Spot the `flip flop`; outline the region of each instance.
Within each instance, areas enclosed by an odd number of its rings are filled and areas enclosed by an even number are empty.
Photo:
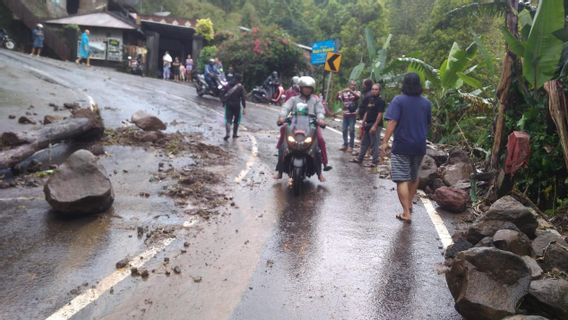
[[[404,218],[402,215],[403,214],[397,214],[396,217],[397,219],[409,224],[411,223],[411,219]]]

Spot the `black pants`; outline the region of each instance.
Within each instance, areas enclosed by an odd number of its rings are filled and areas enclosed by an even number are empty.
[[[241,108],[239,104],[239,106],[235,106],[225,105],[225,118],[226,132],[226,136],[230,136],[231,126],[232,124],[233,128],[233,136],[237,136],[239,124],[240,124],[241,116]]]

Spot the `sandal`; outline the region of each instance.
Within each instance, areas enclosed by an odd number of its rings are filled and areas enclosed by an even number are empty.
[[[411,223],[411,219],[405,218],[404,218],[402,214],[397,214],[395,217],[399,220],[403,221],[403,222],[411,224],[409,223]]]

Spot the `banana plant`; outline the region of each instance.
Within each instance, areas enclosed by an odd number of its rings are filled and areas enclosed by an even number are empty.
[[[474,42],[465,49],[462,49],[455,41],[447,57],[437,69],[420,59],[408,57],[403,57],[396,59],[399,65],[407,65],[407,71],[416,73],[421,77],[422,81],[431,83],[434,87],[442,90],[440,95],[444,95],[450,90],[458,90],[466,84],[475,89],[480,89],[482,86],[481,81],[470,75],[478,66],[472,63],[477,51],[477,44]]]
[[[384,71],[389,70],[388,65],[388,52],[392,38],[392,34],[389,34],[385,42],[380,49],[376,49],[377,45],[373,32],[370,28],[365,28],[364,34],[368,52],[368,60],[370,62],[366,73],[365,70],[367,66],[362,60],[358,65],[353,68],[349,78],[351,80],[359,80],[363,74],[368,74],[371,79],[376,82],[383,81],[386,79],[390,79],[390,75]]]
[[[543,87],[544,83],[554,78],[558,72],[563,51],[566,45],[561,38],[564,29],[565,19],[564,5],[563,0],[549,0],[545,1],[540,1],[534,19],[526,9],[519,13],[519,21],[521,30],[519,39],[512,35],[507,29],[503,28],[502,32],[511,52],[512,52],[523,60],[523,76],[533,89],[538,89]]]

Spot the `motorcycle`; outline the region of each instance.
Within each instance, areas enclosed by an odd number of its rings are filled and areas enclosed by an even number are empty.
[[[215,85],[214,87],[211,87],[209,83],[206,80],[204,74],[198,74],[195,83],[197,94],[201,97],[206,94],[210,95],[214,97],[220,97],[223,90],[227,87],[228,83],[224,73],[220,73],[214,77],[213,81]]]
[[[281,83],[275,83],[271,84],[275,89],[272,95],[273,96],[269,96],[269,90],[264,86],[258,86],[253,89],[249,95],[249,99],[253,102],[258,103],[265,103],[269,104],[271,103],[275,105],[282,105],[285,100],[286,100],[285,91]]]
[[[134,59],[130,56],[128,56],[128,71],[132,74],[136,74],[142,76],[144,76],[144,68],[142,64],[140,59]]]
[[[6,30],[2,28],[0,28],[0,44],[7,49],[12,50],[14,50],[15,46],[15,42],[10,38]]]
[[[286,143],[286,147],[282,155],[284,172],[292,179],[291,187],[295,195],[300,195],[303,182],[306,177],[310,177],[319,171],[316,167],[316,163],[321,164],[321,152],[317,140],[317,121],[315,116],[296,114],[286,120],[287,126],[285,139]]]

